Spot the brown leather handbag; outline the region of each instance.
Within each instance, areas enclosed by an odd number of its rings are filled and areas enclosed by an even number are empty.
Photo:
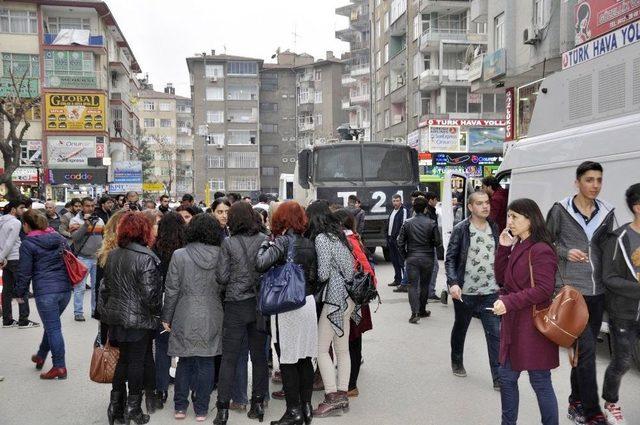
[[[541,310],[537,310],[535,304],[532,308],[534,324],[538,330],[547,338],[561,347],[573,348],[575,344],[575,356],[570,353],[570,359],[572,363],[577,362],[577,358],[578,348],[576,342],[579,337],[587,326],[589,315],[588,309],[585,301],[582,295],[576,288],[565,284],[553,299],[551,305],[547,308]],[[533,275],[533,268],[531,260],[531,253],[529,253],[529,264],[531,283],[531,288],[535,287],[535,283]]]
[[[99,345],[94,347],[90,367],[90,380],[97,383],[112,383],[115,370],[119,357],[119,348],[111,346],[108,337],[105,346]]]

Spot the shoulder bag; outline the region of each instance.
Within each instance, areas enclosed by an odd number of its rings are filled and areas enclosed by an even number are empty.
[[[374,276],[371,274],[365,271],[355,255],[351,252],[356,264],[356,268],[352,281],[345,281],[345,284],[347,292],[356,305],[363,305],[368,304],[375,299],[378,298],[379,304],[381,303],[379,295],[374,283]],[[361,244],[359,248],[364,249]]]
[[[97,383],[112,383],[115,370],[119,357],[119,348],[111,346],[108,335],[105,346],[98,344],[94,347],[91,360],[90,369],[90,380]]]

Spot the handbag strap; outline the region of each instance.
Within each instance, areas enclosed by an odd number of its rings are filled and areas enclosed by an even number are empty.
[[[533,274],[533,269],[531,257],[531,250],[529,250],[529,254],[528,259],[530,276],[531,288],[535,288],[535,282]],[[532,317],[533,315],[534,319],[538,312],[536,308],[536,304],[532,305]]]

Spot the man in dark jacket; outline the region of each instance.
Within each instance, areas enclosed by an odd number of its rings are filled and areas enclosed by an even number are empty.
[[[602,276],[602,242],[613,229],[614,211],[611,206],[597,198],[602,188],[603,168],[599,163],[588,161],[583,163],[577,168],[575,185],[578,189],[578,194],[570,196],[554,205],[550,210],[547,219],[547,225],[554,239],[559,259],[556,286],[561,287],[565,281],[578,289],[584,297],[589,311],[589,324],[578,340],[579,350],[578,365],[571,370],[571,394],[569,398],[568,416],[577,422],[592,425],[605,424],[599,402],[596,369],[596,343],[602,322],[605,300]]]
[[[49,227],[53,228],[56,232],[60,230],[59,229],[61,223],[60,219],[60,215],[56,212],[55,205],[54,201],[46,201],[45,206],[45,211],[46,217],[48,221]]]
[[[491,213],[489,217],[493,222],[497,224],[500,234],[506,226],[508,199],[508,191],[501,186],[496,178],[492,176],[482,178],[482,190],[487,193],[490,198],[491,208]]]
[[[413,324],[419,323],[421,317],[429,317],[431,312],[426,309],[430,279],[433,269],[435,248],[441,244],[440,235],[437,228],[437,223],[429,218],[425,213],[428,204],[425,198],[419,197],[414,202],[413,207],[415,215],[402,225],[397,241],[400,253],[405,262],[408,280],[409,299],[412,313],[409,322]]]
[[[396,194],[392,198],[393,210],[388,218],[387,241],[387,246],[394,269],[394,280],[388,286],[402,286],[393,291],[396,292],[407,292],[406,285],[406,279],[403,260],[398,249],[397,240],[401,227],[408,217],[408,213],[406,209],[403,205],[401,196]]]
[[[360,200],[354,195],[350,195],[348,198],[348,204],[346,209],[353,215],[355,220],[356,226],[356,231],[361,237],[364,231],[365,223],[365,213],[360,207]]]
[[[611,361],[606,371],[603,386],[604,411],[609,424],[624,423],[622,412],[618,404],[620,384],[623,376],[630,368],[633,362],[633,353],[640,337],[640,183],[630,186],[626,192],[626,201],[634,216],[634,221],[623,226],[610,234],[604,247],[603,276],[605,288],[606,309],[609,320],[609,330],[612,337],[613,347]]]
[[[170,199],[168,195],[163,195],[159,197],[160,205],[158,206],[158,210],[163,214],[165,214],[172,211],[170,207],[169,206]]]
[[[97,207],[94,213],[106,224],[109,220],[113,212],[114,203],[113,199],[108,196],[104,195],[98,201]]]
[[[445,264],[447,281],[455,309],[455,319],[451,335],[451,359],[453,375],[465,378],[467,374],[463,362],[463,354],[467,330],[473,316],[479,316],[483,326],[489,354],[489,360],[494,389],[500,390],[498,375],[500,338],[500,319],[489,310],[498,298],[499,287],[494,274],[494,262],[500,233],[496,224],[488,220],[490,213],[490,201],[487,193],[478,191],[471,194],[468,199],[468,206],[471,216],[455,226],[452,232],[447,251]]]

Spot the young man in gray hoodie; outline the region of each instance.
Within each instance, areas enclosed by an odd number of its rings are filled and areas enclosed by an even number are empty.
[[[603,251],[602,246],[612,229],[615,218],[613,207],[597,198],[602,188],[603,168],[599,163],[588,161],[581,164],[576,171],[576,187],[579,193],[554,204],[547,217],[547,225],[554,238],[559,259],[557,281],[558,288],[567,283],[577,288],[583,295],[589,311],[589,324],[578,340],[579,352],[578,365],[571,370],[571,394],[569,398],[568,416],[577,423],[591,425],[603,425],[607,424],[599,403],[596,369],[596,344],[602,321],[605,304],[604,287],[602,276]]]
[[[4,208],[4,215],[0,217],[0,268],[2,268],[3,287],[2,294],[3,328],[19,327],[20,329],[36,327],[40,324],[29,320],[30,308],[29,310],[28,293],[19,301],[19,321],[14,320],[12,316],[12,301],[14,297],[14,287],[18,278],[19,252],[21,243],[20,234],[22,227],[20,219],[25,209],[25,205],[23,201],[19,199],[10,201]]]

